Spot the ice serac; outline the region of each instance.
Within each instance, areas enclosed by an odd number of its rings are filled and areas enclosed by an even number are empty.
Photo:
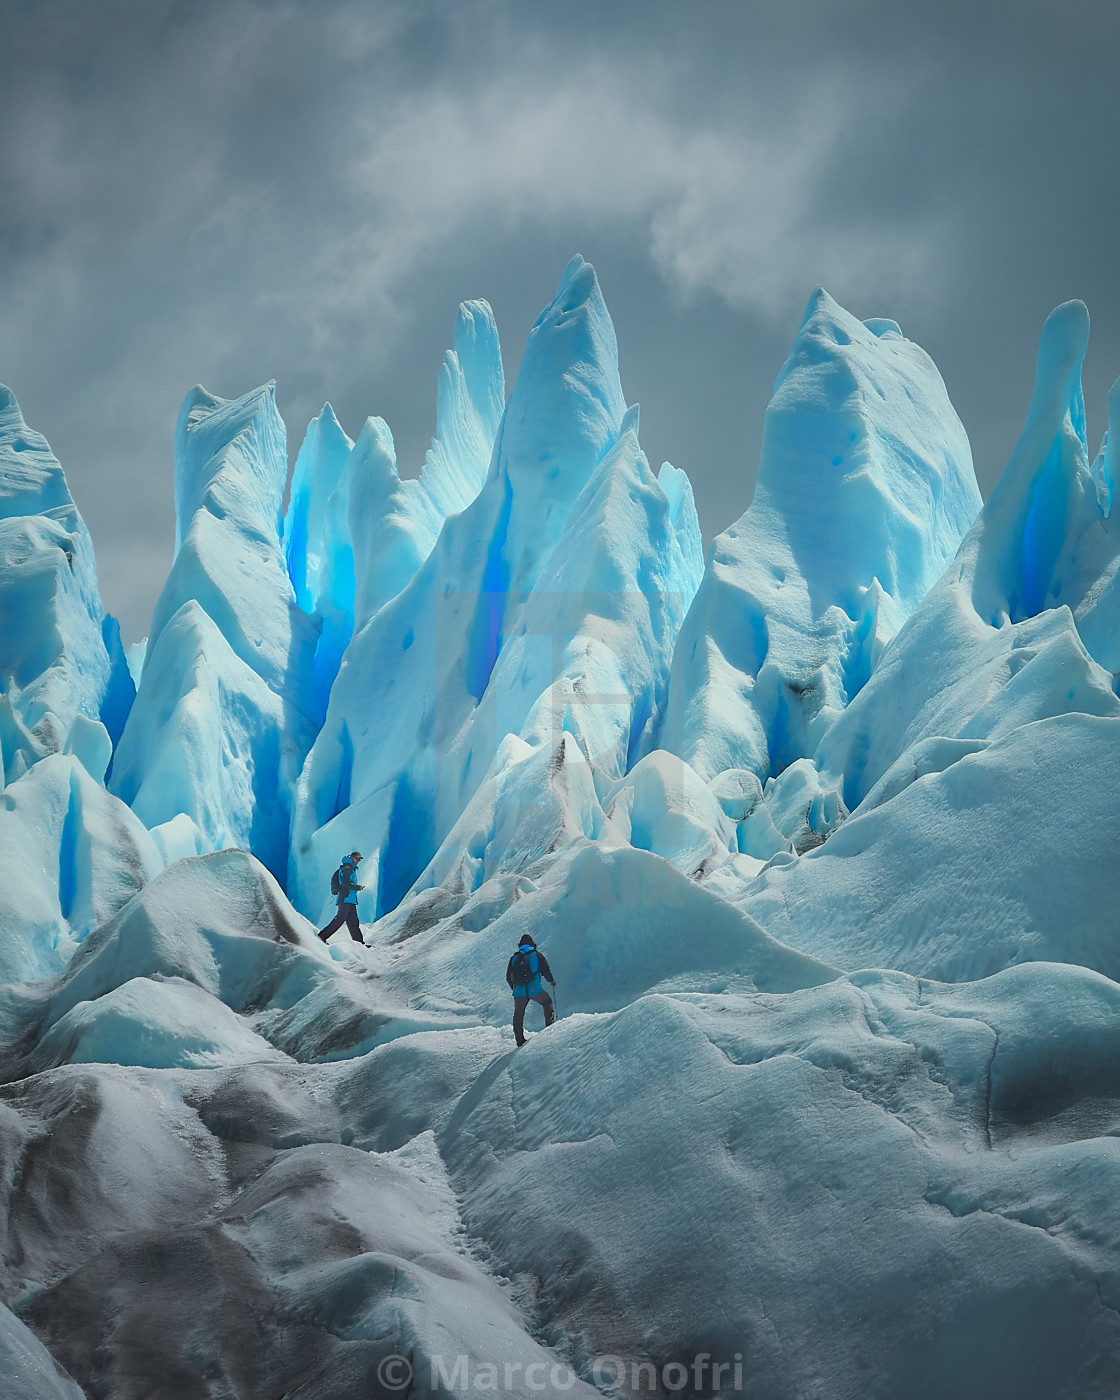
[[[476,497],[485,481],[505,401],[504,376],[496,325],[488,302],[474,301],[461,304],[454,327],[453,348],[445,354],[438,381],[436,431],[418,477],[401,479],[391,432],[382,418],[369,418],[352,455],[349,471],[349,523],[354,553],[355,583],[354,627],[357,631],[386,603],[404,588],[433,548],[447,516],[462,512]]]
[[[1115,676],[1120,660],[1115,640],[1120,624],[1120,529],[1099,494],[1120,403],[1116,389],[1110,396],[1110,432],[1098,464],[1097,481],[1089,467],[1080,372],[1088,338],[1088,314],[1082,302],[1070,302],[1050,313],[1041,335],[1034,392],[1024,429],[998,482],[952,564],[900,632],[872,682],[820,743],[817,765],[842,787],[849,807],[856,808],[891,768],[922,744],[936,739],[994,740],[1030,722],[1070,712],[1109,716],[1120,713]]]
[[[577,255],[565,269],[556,296],[533,326],[499,433],[491,475],[506,486],[511,503],[503,555],[507,589],[515,595],[532,589],[540,568],[565,525],[570,509],[595,467],[618,436],[626,408],[618,373],[616,336],[592,266]]]
[[[319,631],[313,666],[313,688],[317,716],[325,714],[330,689],[353,631],[355,572],[349,521],[349,469],[353,443],[341,428],[328,404],[310,424],[294,468],[293,486],[285,526],[285,547],[289,571],[299,606],[312,617]]]
[[[463,511],[476,496],[485,480],[505,405],[505,385],[498,333],[491,306],[482,299],[460,304],[453,332],[453,348],[446,352],[438,380],[436,430],[419,477],[440,518]]]
[[[462,303],[454,327],[453,348],[445,354],[439,377],[435,434],[418,478],[400,478],[391,430],[381,417],[369,417],[355,445],[340,427],[329,403],[310,425],[296,461],[284,531],[286,562],[300,607],[314,617],[320,630],[314,665],[316,702],[322,714],[349,639],[379,608],[401,591],[430,553],[447,516],[462,510],[475,498],[485,479],[504,402],[504,379],[496,324],[486,301]]]
[[[680,791],[680,759],[652,751],[664,708],[673,643],[699,579],[699,527],[695,523],[683,550],[672,505],[647,464],[631,420],[583,489],[537,583],[519,608],[480,702],[448,747],[449,774],[487,774],[479,785],[460,779],[458,792],[448,783],[447,812],[463,808],[416,887],[422,890],[441,885],[452,902],[497,875],[529,868],[582,837],[616,845],[621,837],[643,847],[643,823],[618,794],[633,764],[668,759],[673,796]],[[658,806],[658,815],[673,832],[673,849],[691,868],[700,863],[682,849],[683,805],[670,799]],[[623,827],[611,822],[609,804],[628,809]]]
[[[823,731],[868,681],[887,642],[948,564],[981,505],[967,438],[932,360],[890,321],[859,322],[819,288],[809,302],[806,316],[767,409],[755,498],[743,517],[713,543],[703,582],[684,626],[674,661],[664,742],[710,780],[727,769],[749,769],[764,779],[814,751]]]
[[[983,976],[1024,960],[1069,960],[1120,977],[1115,945],[1116,863],[1100,856],[1118,844],[1114,802],[1120,707],[1114,670],[1120,606],[1116,584],[1120,539],[1102,491],[1107,441],[1094,479],[1086,452],[1080,370],[1089,332],[1086,308],[1076,301],[1055,309],[1042,329],[1035,388],[1025,428],[996,487],[949,568],[898,633],[876,674],[824,737],[814,758],[824,786],[841,792],[853,815],[824,848],[794,864],[770,869],[744,894],[743,903],[775,936],[844,967],[870,961],[947,979]],[[1116,394],[1111,397],[1110,439],[1115,426]]]
[[[183,604],[193,600],[203,607],[236,654],[278,693],[288,696],[301,710],[309,710],[310,672],[307,655],[314,643],[314,629],[298,607],[282,556],[279,534],[281,501],[287,472],[285,428],[275,405],[274,386],[270,383],[234,401],[220,400],[199,386],[189,393],[178,416],[175,451],[176,473],[177,549],[171,573],[155,609],[146,656],[149,665],[161,633]]]
[[[353,444],[340,425],[332,407],[328,402],[316,418],[311,420],[294,464],[288,506],[284,519],[284,553],[297,602],[305,612],[313,612],[324,589],[326,570],[338,543],[333,536],[328,500],[339,484]]]
[[[150,713],[163,721],[149,730],[130,724],[118,750],[111,784],[155,835],[169,858],[232,846],[254,851],[270,868],[282,871],[287,825],[283,794],[288,778],[284,762],[288,713],[283,699],[234,653],[200,603],[185,602],[165,629],[147,663],[142,684],[143,707],[136,712],[140,720]]]
[[[91,540],[71,496],[62,469],[43,436],[26,426],[13,392],[0,385],[0,783],[13,781],[40,757],[62,749],[76,717],[104,723],[113,739],[119,736],[134,694],[114,620],[103,615]]]
[[[354,603],[354,628],[358,631],[384,604],[401,592],[430,553],[443,522],[421,479],[400,479],[392,433],[383,419],[373,416],[366,421],[353,452],[349,470],[349,524],[354,553],[355,590]]]
[[[477,776],[494,760],[494,743],[509,733],[551,752],[562,733],[570,733],[601,780],[616,780],[653,747],[664,711],[673,645],[699,578],[689,567],[695,556],[682,550],[670,503],[640,448],[636,428],[626,424],[572,505],[566,525],[530,592],[521,600],[511,595],[506,620],[507,631],[480,700],[451,746],[452,769]],[[468,794],[476,784],[466,778],[463,787]],[[693,522],[692,544],[700,534]]]
[[[366,915],[391,909],[429,863],[485,781],[512,800],[500,766],[543,746],[551,756],[566,733],[598,776],[613,781],[654,744],[661,720],[673,643],[697,582],[699,534],[688,484],[666,473],[673,497],[658,483],[637,443],[637,410],[627,411],[618,379],[616,341],[592,268],[578,258],[566,270],[556,297],[534,326],[482,491],[465,511],[448,519],[436,546],[407,587],[356,634],[332,695],[327,721],[304,770],[293,837],[293,892],[299,907],[317,911],[340,845],[356,845],[375,860],[377,897],[370,868]],[[485,822],[477,809],[469,820],[485,846]],[[531,806],[544,791],[533,775]],[[509,735],[521,740],[521,748],[502,746]]]
[[[250,850],[283,879],[285,875],[291,792],[317,727],[313,671],[317,628],[297,604],[286,568],[278,532],[286,468],[285,436],[270,384],[235,401],[220,400],[199,387],[187,395],[176,431],[177,550],[171,573],[156,607],[137,698],[115,757],[110,786],[154,829],[193,823],[191,851],[231,845]]]

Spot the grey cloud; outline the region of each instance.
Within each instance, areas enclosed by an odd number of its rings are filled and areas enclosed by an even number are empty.
[[[0,0],[0,372],[61,458],[95,537],[106,596],[132,637],[142,635],[171,550],[171,433],[180,398],[196,379],[229,396],[275,375],[294,450],[307,420],[329,397],[353,435],[368,412],[389,419],[404,469],[417,469],[433,422],[436,371],[459,299],[486,295],[496,308],[511,380],[528,328],[574,250],[595,261],[618,328],[624,388],[643,405],[642,440],[652,460],[668,457],[693,475],[706,535],[723,528],[748,504],[765,403],[811,287],[820,280],[858,315],[891,314],[934,355],[971,435],[982,485],[990,486],[1018,431],[1029,394],[1038,326],[1055,302],[1082,294],[1096,319],[1085,383],[1092,431],[1100,433],[1104,392],[1120,366],[1120,288],[1112,235],[1120,211],[1114,167],[1120,121],[1110,80],[1119,24],[1106,4],[971,5],[666,3],[656,0],[528,6],[509,0],[372,4],[112,0],[96,5]]]

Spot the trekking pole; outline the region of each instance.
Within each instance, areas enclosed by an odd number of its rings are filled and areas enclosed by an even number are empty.
[[[552,993],[554,1013],[555,1020],[559,1020],[560,1016],[558,1004],[557,989],[555,984],[553,984]]]

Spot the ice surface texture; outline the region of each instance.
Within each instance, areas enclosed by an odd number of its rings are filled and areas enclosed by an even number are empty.
[[[0,1372],[27,1396],[384,1395],[402,1357],[413,1369],[412,1394],[578,1395],[668,1392],[743,1393],[792,1400],[815,1394],[877,1400],[1114,1398],[1120,1366],[1120,696],[1120,539],[1114,513],[1120,387],[1109,396],[1109,434],[1091,460],[1079,379],[1089,322],[1080,302],[1057,308],[1044,326],[1029,417],[998,486],[981,509],[964,433],[931,360],[884,317],[861,322],[815,292],[767,413],[755,500],[703,559],[689,478],[669,463],[652,472],[621,388],[614,332],[592,267],[575,258],[532,331],[508,404],[491,309],[465,302],[439,376],[435,436],[419,476],[401,476],[388,423],[371,416],[352,441],[327,404],[300,447],[283,518],[284,436],[270,385],[231,402],[192,390],[176,435],[177,555],[145,648],[125,656],[98,600],[91,550],[57,464],[7,396],[0,403],[0,749]],[[504,964],[523,934],[540,941],[559,983],[559,1024],[514,1048]],[[360,909],[371,948],[314,936],[340,854],[364,852]]]

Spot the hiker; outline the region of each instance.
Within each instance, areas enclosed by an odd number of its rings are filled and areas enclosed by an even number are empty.
[[[319,937],[325,942],[345,923],[353,939],[364,944],[357,915],[357,892],[366,888],[356,882],[357,867],[363,859],[362,853],[354,851],[344,858],[331,880],[331,893],[337,896],[338,912],[326,927],[319,931]]]
[[[516,1042],[519,1047],[525,1043],[524,1018],[529,1000],[537,1001],[543,1007],[546,1027],[554,1022],[554,1009],[552,999],[542,989],[542,977],[547,980],[555,991],[556,983],[544,954],[537,949],[535,942],[529,935],[522,935],[517,951],[512,956],[507,967],[506,979],[514,995],[513,1028]]]

